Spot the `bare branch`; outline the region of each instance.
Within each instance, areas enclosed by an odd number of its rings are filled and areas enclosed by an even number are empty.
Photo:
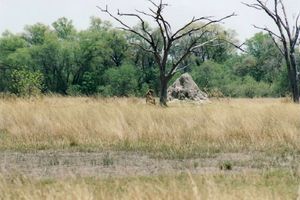
[[[148,0],[151,4],[158,8],[160,6],[158,5],[153,1],[151,0]]]
[[[294,40],[291,34],[291,33],[288,20],[285,7],[281,0],[279,0],[280,6],[281,4],[282,11],[284,16],[285,24],[283,25],[285,29],[288,36],[290,45],[292,46],[294,42]]]
[[[216,38],[214,38],[198,45],[194,46],[189,50],[191,51],[195,50],[194,49],[202,47],[208,44],[209,43],[213,42],[214,41],[218,39]]]
[[[177,66],[174,70],[173,74],[179,73],[178,72],[183,70],[187,68],[189,66],[187,65],[186,65],[182,67]]]
[[[145,26],[145,22],[139,15],[135,14],[120,13],[119,9],[118,11],[118,15],[121,16],[125,16],[134,17],[138,18],[141,23],[143,32],[147,34],[150,39],[150,40],[146,42],[150,43],[154,43],[154,39],[150,32],[147,31]],[[129,28],[132,30],[134,29]]]
[[[282,4],[282,0],[279,0],[279,5],[280,3],[281,7],[284,17],[284,23],[285,21],[284,26],[289,33],[290,33],[290,28],[287,16],[285,7],[283,3]]]
[[[144,15],[155,19],[157,17],[155,16],[150,14],[143,11],[137,10],[135,11],[137,12]]]
[[[147,52],[154,54],[155,52],[151,49],[147,49],[140,44],[131,42],[130,44],[138,47],[144,51]]]
[[[253,8],[257,10],[262,10],[262,8],[260,4],[250,4],[243,2],[241,3],[245,5],[248,7]]]
[[[299,29],[300,27],[299,23],[298,25],[300,14],[299,12],[296,18],[296,20],[295,27]]]
[[[245,44],[245,42],[241,43],[243,44],[238,45],[228,40],[224,39],[217,38],[219,39],[216,40],[222,41],[228,44],[229,44],[237,49],[238,49],[243,52],[246,52],[246,50],[242,48]]]
[[[269,34],[276,37],[277,38],[281,40],[282,39],[281,36],[280,36],[267,28],[267,27],[264,28],[256,26],[257,25],[253,25],[254,27],[254,28],[264,31],[268,32]]]
[[[248,4],[243,2],[243,4],[251,8],[253,8],[257,10],[262,10],[266,12],[275,22],[277,22],[276,15],[276,14],[269,9],[266,5],[266,4],[259,0],[255,0],[259,3],[252,4]],[[275,4],[275,9],[276,11],[277,7]]]
[[[285,55],[284,52],[280,46],[277,42],[273,35],[269,32],[269,34],[271,38],[272,39],[274,44],[275,44],[277,48],[283,56]]]
[[[177,31],[172,37],[175,40],[177,40],[188,35],[190,35],[194,33],[195,32],[202,30],[208,26],[212,24],[218,23],[224,21],[224,20],[237,15],[234,13],[233,13],[229,15],[219,19],[215,20],[210,19],[209,17],[202,17],[197,19],[193,18],[189,23]],[[194,28],[178,36],[175,35],[177,35],[188,27],[197,22],[201,20],[207,20],[210,21],[206,23],[200,27],[196,28]]]
[[[117,21],[123,26],[126,28],[122,28],[123,30],[131,32],[139,36],[145,40],[150,43],[151,41],[147,38],[138,32],[132,29],[131,28],[131,27],[126,24],[118,18],[115,16],[110,12],[109,13],[108,6],[106,6],[106,9],[102,9],[102,8],[98,6],[96,7],[102,11],[102,12],[106,13],[111,17]]]
[[[188,48],[187,48],[183,54],[172,66],[170,71],[167,76],[168,77],[169,77],[173,76],[176,72],[176,70],[181,62],[188,57],[193,50],[197,48],[199,48],[205,46],[205,45],[210,43],[217,39],[218,38],[214,38],[198,45],[197,46],[198,41],[203,37],[199,37],[197,38],[193,41],[191,43]]]
[[[294,29],[293,33],[294,31],[294,40],[292,44],[292,46],[294,49],[296,45],[299,38],[300,32],[300,25],[298,25],[300,14],[300,13],[299,13],[296,18],[296,20]]]
[[[266,31],[269,35],[273,41],[274,45],[275,44],[277,48],[284,57],[284,53],[283,51],[280,47],[280,45],[279,45],[274,37],[275,37],[281,41],[282,39],[282,37],[272,31],[266,27],[265,28],[259,27],[255,25],[253,25],[255,28],[263,31]]]
[[[203,20],[210,20],[208,19],[212,18],[212,16],[206,16],[208,17],[203,17],[195,19],[197,18],[193,17],[193,19],[184,26],[178,30],[173,34],[172,38],[175,38],[177,35],[178,34],[190,26],[196,22]]]
[[[267,6],[265,1],[265,3],[260,0],[256,0],[257,3],[255,4],[251,4],[243,3],[247,6],[255,9],[264,11],[275,23],[276,24],[279,31],[280,35],[279,35],[267,28],[262,28],[257,26],[253,26],[256,28],[267,32],[272,36],[272,39],[274,36],[279,39],[284,43],[287,43],[286,37],[283,31],[283,28],[285,29],[285,30],[289,30],[286,25],[281,18],[278,12],[278,0],[274,0],[274,11],[271,11]],[[277,43],[275,43],[277,47],[278,46],[279,47]],[[282,52],[282,50],[280,47],[280,52]],[[275,39],[274,37],[274,41],[276,41]],[[282,25],[283,27],[282,29]],[[284,10],[284,7],[283,8]]]

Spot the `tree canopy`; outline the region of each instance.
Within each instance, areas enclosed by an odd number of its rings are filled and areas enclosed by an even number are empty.
[[[50,26],[42,24],[27,25],[22,33],[16,34],[6,31],[0,38],[0,92],[7,93],[14,93],[21,96],[32,95],[43,93],[58,93],[64,95],[89,95],[112,96],[143,96],[148,89],[153,89],[158,96],[160,89],[160,84],[158,80],[160,73],[154,55],[142,50],[132,43],[137,43],[144,48],[148,48],[148,44],[135,35],[115,28],[108,22],[96,17],[91,17],[90,26],[85,30],[78,30],[73,24],[72,20],[65,18],[60,18]],[[285,62],[281,54],[269,34],[260,32],[248,39],[245,44],[246,51],[242,53],[230,45],[216,40],[209,45],[197,49],[184,59],[182,64],[184,68],[172,78],[171,83],[180,73],[190,72],[198,85],[212,96],[218,94],[234,97],[262,97],[266,96],[273,97],[289,94],[289,85]],[[233,42],[237,41],[236,35],[233,30],[229,30],[220,25],[207,26],[207,29],[214,30],[213,35],[207,34],[201,39],[205,41],[216,36]],[[174,59],[189,43],[182,38],[169,53]],[[145,28],[151,30],[155,33],[156,29],[145,23]],[[142,28],[140,23],[134,27],[138,31]],[[297,63],[300,59],[299,53],[296,53]],[[195,23],[195,27],[202,25]]]

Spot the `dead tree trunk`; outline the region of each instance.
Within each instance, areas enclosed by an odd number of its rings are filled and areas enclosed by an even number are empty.
[[[167,106],[167,96],[168,82],[167,78],[163,77],[160,77],[160,83],[161,87],[160,92],[160,105],[163,106]]]
[[[182,27],[173,32],[170,23],[166,20],[162,14],[164,9],[167,5],[160,0],[158,4],[151,0],[148,0],[151,4],[153,8],[149,8],[149,12],[139,11],[137,9],[137,13],[121,13],[119,10],[115,16],[109,11],[107,5],[105,9],[98,7],[102,12],[106,13],[121,24],[123,28],[122,29],[136,35],[148,45],[147,48],[138,42],[132,43],[141,49],[153,55],[160,72],[160,106],[167,106],[167,89],[169,80],[179,71],[179,66],[190,54],[195,48],[203,46],[212,41],[201,42],[201,40],[208,32],[205,28],[212,24],[218,23],[235,15],[234,13],[219,19],[214,19],[211,17],[205,17],[195,18],[195,17]],[[172,49],[179,40],[189,38],[189,44],[181,54],[176,58],[170,59]],[[133,17],[139,20],[141,24],[141,30],[137,30],[131,27],[120,19],[125,16],[126,17]],[[151,19],[156,23],[159,34],[159,37],[155,37],[155,31],[151,31],[147,28],[145,19],[146,17]],[[198,22],[203,22],[198,27],[192,26]]]
[[[288,76],[290,84],[290,90],[292,94],[294,103],[299,103],[299,75],[295,55],[295,49],[298,42],[300,30],[300,26],[298,22],[300,15],[299,13],[296,19],[292,28],[291,28],[289,23],[288,18],[285,7],[282,0],[273,0],[274,4],[274,10],[267,6],[268,1],[256,0],[256,3],[252,4],[244,4],[250,7],[255,9],[264,11],[275,23],[278,29],[277,33],[273,31],[266,27],[263,28],[255,26],[257,28],[265,31],[269,33],[277,47],[279,49],[285,60],[288,72]]]
[[[293,100],[295,103],[299,103],[299,75],[298,73],[296,60],[295,55],[294,49],[291,49],[290,54],[290,59],[292,71],[291,79],[292,91],[293,96]]]

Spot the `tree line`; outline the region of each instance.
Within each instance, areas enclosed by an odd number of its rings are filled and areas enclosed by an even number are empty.
[[[149,45],[136,34],[115,28],[108,22],[96,17],[91,17],[90,24],[86,30],[77,30],[71,20],[63,17],[54,22],[50,26],[40,23],[25,26],[23,33],[12,33],[6,30],[0,38],[0,93],[13,93],[20,96],[35,95],[42,93],[56,93],[64,95],[89,95],[112,96],[143,96],[148,89],[153,89],[158,96],[161,89],[161,82],[157,81],[162,76],[154,54],[147,52]],[[218,24],[211,24],[202,28],[205,24],[199,21],[191,26],[187,26],[182,34],[192,30],[201,30],[196,34],[202,34],[199,43],[211,42],[207,45],[199,46],[191,51],[190,55],[184,57],[176,68],[176,74],[170,78],[170,83],[178,77],[180,73],[189,72],[201,89],[213,96],[244,97],[276,97],[290,94],[288,74],[286,64],[280,51],[269,34],[261,32],[256,34],[245,42],[245,52],[241,52],[231,44],[238,44],[237,35],[234,30],[229,30]],[[141,34],[148,32],[154,37],[158,48],[162,47],[164,42],[159,29],[144,22],[137,25],[131,29]],[[182,37],[169,52],[170,58],[176,58],[189,47],[192,37]],[[299,51],[295,51],[296,63],[300,62]]]

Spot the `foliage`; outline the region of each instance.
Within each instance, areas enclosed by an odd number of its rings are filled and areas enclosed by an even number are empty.
[[[15,34],[5,31],[0,38],[0,92],[8,92],[26,95],[40,91],[47,93],[56,93],[72,95],[94,95],[99,94],[105,96],[143,96],[148,89],[152,89],[159,95],[160,83],[157,81],[159,77],[159,71],[153,55],[132,45],[133,41],[139,44],[145,49],[150,48],[139,37],[113,28],[111,24],[96,17],[92,17],[90,28],[78,32],[70,19],[61,18],[54,22],[51,27],[39,23],[26,26],[23,33]],[[183,62],[180,70],[170,83],[183,72],[190,72],[196,83],[211,96],[221,97],[225,96],[238,97],[275,97],[288,95],[289,85],[286,67],[278,50],[268,34],[258,33],[246,41],[246,53],[236,53],[232,45],[216,40],[213,45],[199,48],[194,50],[192,55],[186,58]],[[235,33],[231,30],[227,30],[218,24],[207,28],[211,31],[204,36],[202,43],[215,37],[236,43]],[[172,48],[170,60],[174,58],[182,51],[189,41],[181,40]],[[147,30],[156,33],[157,30],[145,24]],[[140,24],[135,27],[138,32],[142,28]],[[297,60],[300,64],[300,56],[297,52]]]
[[[280,70],[283,64],[283,60],[282,56],[280,52],[269,35],[270,34],[257,33],[251,38],[246,41],[247,49],[247,51],[250,56],[251,57],[255,59],[255,61],[252,61],[252,71],[249,72],[254,79],[258,81],[262,81],[261,80],[269,82],[273,82],[277,74]]]
[[[260,97],[267,97],[272,95],[271,90],[270,85],[264,82],[259,82],[255,81],[252,77],[248,76],[247,76],[240,80],[236,81],[226,87],[225,87],[229,95],[227,96],[238,97],[245,97],[249,98]]]
[[[68,19],[64,17],[57,20],[57,21],[52,24],[53,28],[54,27],[56,34],[57,32],[58,37],[64,39],[69,39],[73,34],[74,36],[75,29],[72,23],[72,20],[68,20]]]
[[[201,89],[202,88],[207,92],[214,88],[220,88],[223,84],[224,86],[224,78],[226,77],[225,73],[225,66],[221,65],[212,61],[208,61],[201,64],[203,65],[197,66],[192,68],[192,75],[195,81]]]
[[[11,77],[12,83],[11,87],[13,92],[20,96],[29,96],[41,94],[40,93],[43,87],[43,75],[39,72],[34,72],[24,69],[20,69],[22,70],[14,70],[12,73]]]
[[[107,85],[105,85],[104,92],[105,95],[114,96],[130,96],[136,94],[137,84],[138,86],[137,77],[137,72],[134,66],[128,65],[124,65],[119,68],[111,68],[106,71],[104,75],[105,83],[106,81]]]
[[[23,33],[23,37],[29,44],[34,45],[39,45],[44,43],[45,38],[46,34],[50,32],[50,28],[47,26],[43,24],[39,23],[36,24],[27,26],[25,26],[25,32]]]
[[[72,85],[70,86],[69,86],[66,92],[68,95],[73,96],[80,96],[81,94],[81,87],[78,85]]]

